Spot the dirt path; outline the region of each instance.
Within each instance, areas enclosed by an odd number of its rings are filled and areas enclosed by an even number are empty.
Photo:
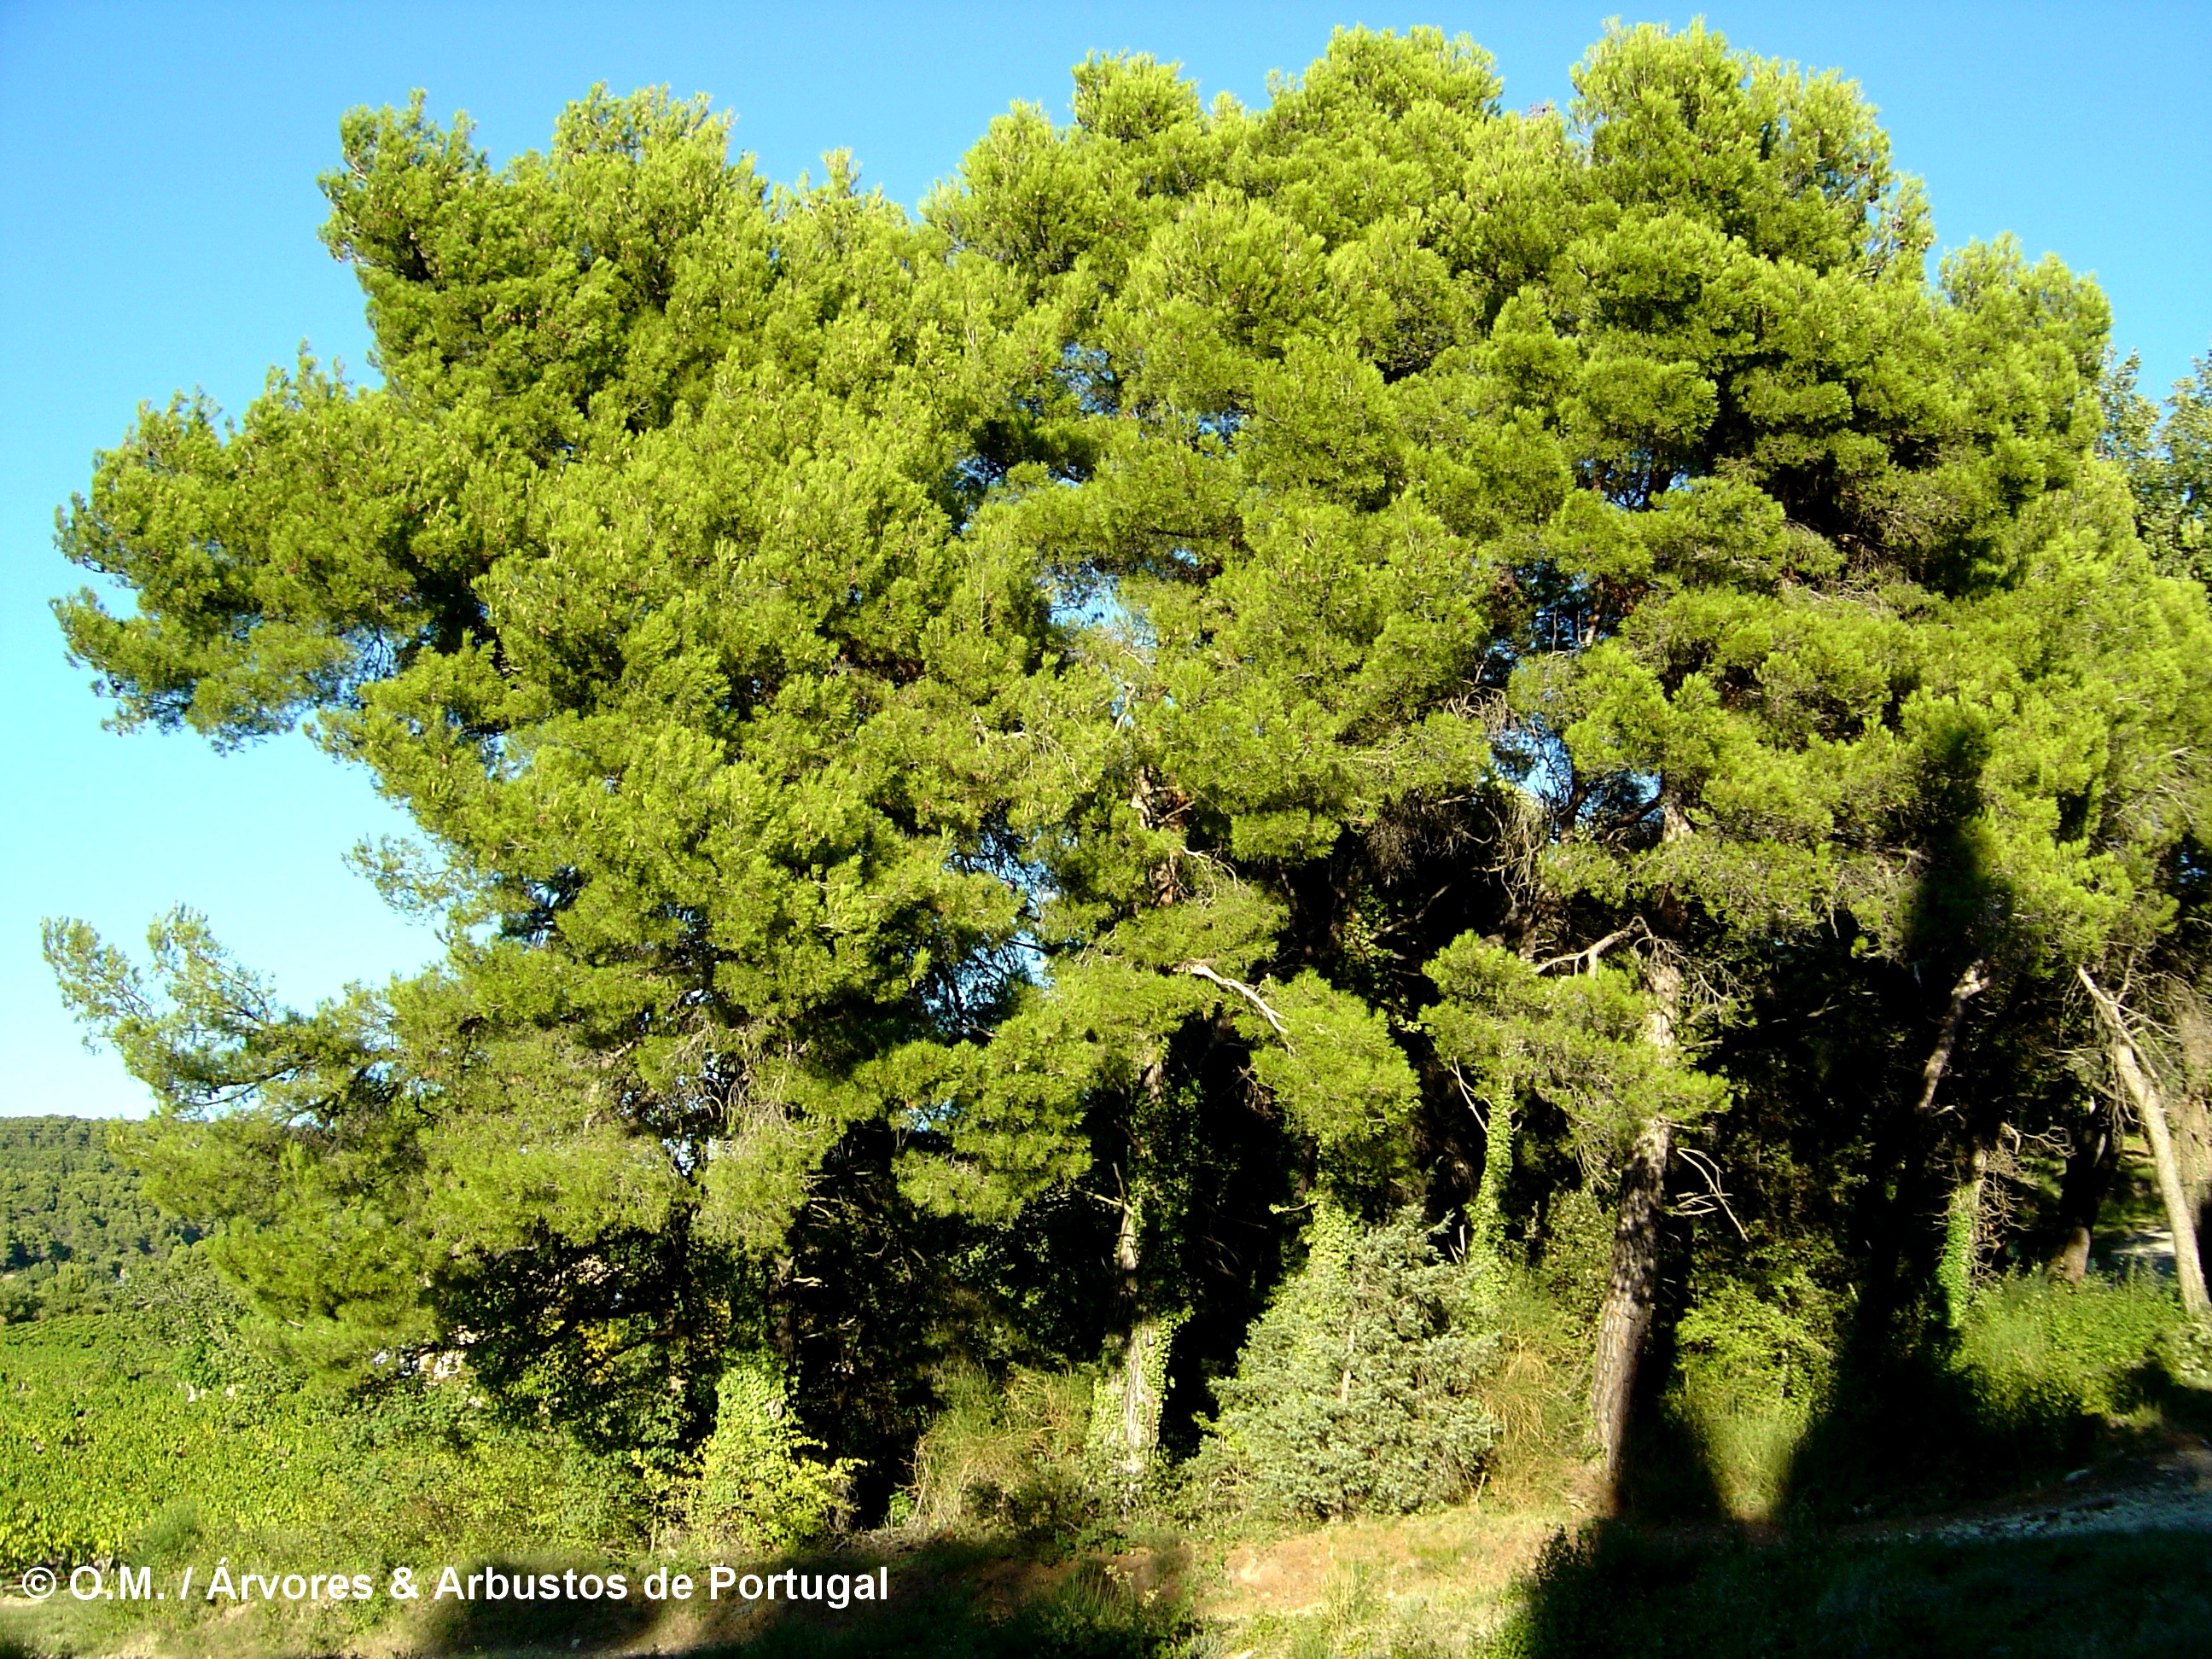
[[[1904,1537],[1956,1540],[2057,1536],[2176,1529],[2212,1531],[2212,1445],[2196,1435],[2173,1434],[2158,1445],[2075,1472],[2063,1482],[1975,1512],[1897,1525],[1884,1530]]]

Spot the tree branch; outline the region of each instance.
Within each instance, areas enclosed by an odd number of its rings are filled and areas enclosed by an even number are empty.
[[[1938,1042],[1923,1066],[1923,1087],[1916,1108],[1916,1115],[1924,1115],[1929,1112],[1959,1036],[1968,1001],[1990,985],[1986,958],[1978,957],[1966,967],[1953,988],[1946,1021]]]
[[[1613,946],[1637,935],[1650,936],[1650,928],[1639,915],[1627,924],[1583,950],[1553,957],[1534,965],[1534,971],[1540,973],[1570,963],[1583,963],[1580,972],[1593,972],[1598,957]]]
[[[1219,975],[1206,963],[1194,961],[1179,964],[1177,971],[1206,980],[1240,995],[1251,1003],[1289,1046],[1289,1033],[1283,1021],[1254,988],[1240,981]]]

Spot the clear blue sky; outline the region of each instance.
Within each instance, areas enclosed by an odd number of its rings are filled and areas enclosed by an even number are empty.
[[[315,173],[332,163],[340,112],[426,88],[434,112],[468,109],[495,158],[544,143],[559,106],[595,82],[709,93],[770,177],[789,179],[842,145],[893,198],[911,205],[1011,100],[1037,100],[1065,118],[1068,67],[1091,48],[1146,50],[1256,104],[1271,69],[1302,70],[1338,22],[1466,31],[1494,52],[1515,105],[1567,97],[1567,70],[1612,13],[1686,23],[1691,8],[1446,3],[976,5],[333,4],[101,4],[94,0],[0,0],[0,1112],[139,1113],[144,1099],[111,1056],[84,1054],[37,955],[38,919],[66,913],[135,943],[153,914],[183,901],[209,912],[221,937],[301,1001],[427,960],[434,941],[387,914],[340,859],[359,837],[404,828],[366,785],[293,738],[221,758],[191,738],[105,733],[101,707],[64,659],[45,600],[76,582],[51,546],[53,507],[87,481],[92,451],[120,437],[138,402],[197,385],[235,410],[301,342],[360,367],[367,342],[352,278],[320,249]],[[1740,46],[1852,75],[1882,108],[1902,164],[1926,178],[1944,246],[2007,231],[2102,278],[2116,305],[2118,343],[2142,351],[2148,384],[2162,388],[2212,341],[2212,4],[1727,3],[1703,11]]]

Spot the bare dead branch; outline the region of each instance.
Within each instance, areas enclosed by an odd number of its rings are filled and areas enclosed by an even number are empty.
[[[1243,997],[1264,1017],[1288,1047],[1290,1034],[1283,1021],[1254,988],[1238,980],[1219,975],[1208,964],[1200,962],[1184,962],[1176,970],[1207,981]]]
[[[1741,1239],[1747,1243],[1747,1233],[1728,1202],[1729,1195],[1719,1186],[1717,1164],[1707,1155],[1684,1145],[1676,1149],[1686,1164],[1697,1173],[1707,1188],[1706,1193],[1689,1194],[1674,1206],[1676,1214],[1703,1215],[1718,1212],[1725,1215]]]
[[[1578,971],[1587,973],[1594,971],[1598,958],[1610,948],[1636,936],[1650,937],[1650,930],[1641,915],[1631,919],[1630,922],[1583,950],[1553,957],[1534,965],[1537,972],[1541,973],[1571,963],[1579,963],[1583,965]]]

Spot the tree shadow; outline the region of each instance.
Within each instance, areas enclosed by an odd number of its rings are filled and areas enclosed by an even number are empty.
[[[428,1655],[460,1655],[511,1650],[605,1649],[631,1644],[653,1628],[664,1613],[661,1606],[641,1596],[635,1574],[628,1581],[629,1595],[622,1599],[580,1599],[566,1595],[560,1572],[552,1573],[555,1593],[540,1595],[538,1580],[544,1565],[501,1559],[471,1564],[464,1577],[477,1597],[433,1600],[422,1611],[412,1636],[420,1651]],[[526,1578],[533,1593],[526,1599],[514,1593]]]
[[[1675,1386],[1680,1380],[1681,1355],[1674,1334],[1683,1312],[1689,1275],[1689,1240],[1686,1231],[1675,1227],[1662,1233],[1659,1294],[1630,1417],[1614,1496],[1619,1516],[1638,1522],[1726,1524],[1732,1520],[1723,1489],[1718,1464],[1705,1425],[1686,1408]]]
[[[1996,1399],[1956,1362],[1956,1336],[1931,1312],[1918,1304],[1860,1320],[1841,1354],[1825,1403],[1798,1446],[1784,1483],[1783,1511],[1796,1520],[1833,1521],[1918,1511],[1989,1497],[2059,1473],[2092,1451],[2100,1426],[2072,1399],[2035,1391]]]
[[[519,1602],[513,1599],[444,1603],[427,1610],[409,1633],[408,1651],[441,1659],[640,1651],[691,1659],[874,1659],[876,1656],[945,1656],[945,1659],[1028,1659],[1030,1655],[1072,1659],[1148,1659],[1185,1651],[1196,1629],[1182,1584],[1186,1563],[1180,1554],[1051,1564],[1002,1555],[987,1547],[939,1544],[901,1558],[890,1566],[891,1598],[834,1607],[826,1599],[744,1602],[729,1594],[707,1602],[703,1568],[692,1567],[694,1595],[688,1601],[643,1600],[634,1576],[625,1601]],[[800,1567],[802,1578],[870,1569],[850,1559],[817,1559]]]
[[[1555,1538],[1535,1572],[1523,1610],[1498,1646],[1524,1659],[1867,1659],[1867,1656],[2003,1655],[2008,1659],[2075,1659],[2087,1652],[2114,1659],[2163,1659],[2203,1650],[2203,1632],[2212,1628],[2212,1556],[2199,1534],[2179,1530],[2071,1537],[1923,1539],[1817,1536],[1766,1542],[1747,1535],[1684,1535],[1613,1523]]]

